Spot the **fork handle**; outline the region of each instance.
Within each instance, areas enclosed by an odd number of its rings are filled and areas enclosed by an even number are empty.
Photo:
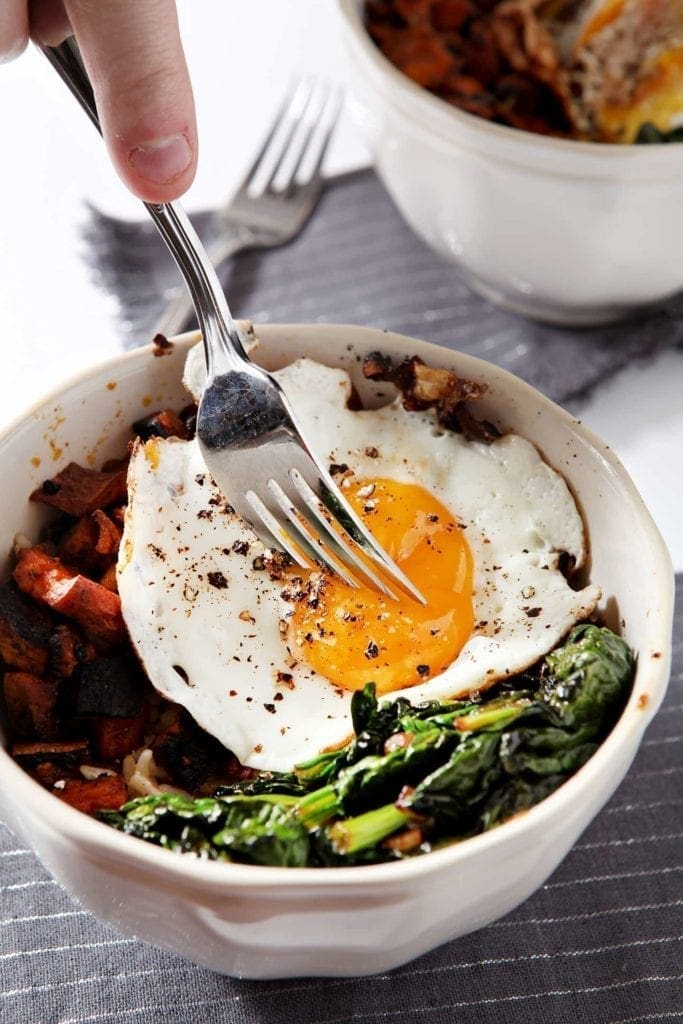
[[[154,334],[160,333],[167,337],[179,334],[183,331],[188,329],[188,323],[194,311],[194,305],[191,297],[185,289],[180,288],[169,302],[154,327]],[[216,272],[233,256],[242,251],[262,244],[259,237],[250,232],[240,230],[221,237],[213,244],[207,248],[207,254]]]
[[[171,253],[189,289],[203,335],[208,377],[231,368],[241,369],[248,360],[240,340],[219,279],[192,225],[180,204],[176,202],[154,204],[143,202]],[[93,90],[75,39],[72,35],[56,47],[38,46],[75,97],[97,130],[102,133]],[[216,356],[221,365],[215,366]]]

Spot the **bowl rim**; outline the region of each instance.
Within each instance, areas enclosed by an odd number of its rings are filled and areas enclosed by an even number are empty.
[[[202,860],[183,856],[121,833],[60,801],[22,769],[4,746],[0,747],[0,788],[5,792],[8,805],[17,805],[19,828],[33,816],[40,818],[42,827],[72,842],[90,859],[97,854],[118,865],[128,863],[152,869],[151,879],[173,879],[195,889],[216,889],[228,895],[236,889],[306,891],[349,889],[378,891],[378,885],[389,889],[457,865],[463,859],[524,835],[530,824],[542,828],[564,810],[569,811],[581,793],[590,793],[593,780],[597,781],[621,746],[637,750],[638,742],[664,697],[669,677],[674,589],[674,574],[668,550],[635,486],[613,451],[584,425],[536,389],[508,371],[466,353],[453,353],[477,373],[492,375],[557,418],[589,445],[619,480],[626,496],[635,504],[641,524],[652,547],[652,572],[661,574],[661,610],[653,630],[659,656],[638,665],[631,695],[618,721],[592,757],[574,775],[538,804],[492,830],[407,860],[377,864],[324,868],[285,868]],[[152,360],[155,347],[151,344],[110,357],[83,370],[55,386],[0,431],[0,453],[18,428],[37,420],[41,410],[62,400],[65,394],[101,377],[111,378],[113,372]],[[388,345],[428,345],[405,335],[357,325],[321,324],[268,324],[254,327],[266,350],[269,335],[330,334],[330,341],[339,330],[359,336],[373,332]],[[195,330],[172,339],[176,351],[182,355],[201,339]]]
[[[383,81],[393,90],[399,90],[391,98],[396,101],[400,96],[432,119],[431,126],[439,129],[439,135],[449,143],[455,141],[447,130],[457,125],[481,141],[502,142],[526,161],[543,155],[573,159],[586,165],[591,164],[591,176],[578,171],[581,176],[606,177],[624,169],[610,166],[615,161],[631,164],[635,161],[641,163],[646,159],[663,165],[662,170],[673,176],[673,170],[668,164],[676,164],[676,146],[669,143],[650,143],[645,145],[596,142],[547,136],[506,125],[493,123],[450,104],[413,81],[390,62],[373,42],[365,28],[361,12],[365,0],[337,0],[337,4],[346,25],[364,58],[371,65],[377,80]],[[415,111],[401,107],[402,112],[424,131],[424,122],[417,117]],[[596,166],[602,157],[611,163],[600,172]],[[683,143],[679,148],[681,156],[679,163],[683,162]],[[565,169],[565,176],[578,176]]]

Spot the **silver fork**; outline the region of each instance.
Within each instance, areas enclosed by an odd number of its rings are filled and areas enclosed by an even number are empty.
[[[407,593],[424,604],[423,596],[370,534],[323,466],[308,447],[287,397],[272,376],[250,361],[242,345],[216,273],[180,204],[144,204],[176,261],[190,292],[203,338],[208,374],[197,417],[197,439],[207,468],[238,513],[250,523],[266,544],[281,547],[304,569],[318,561],[344,578],[352,586],[366,583],[395,598],[395,591]],[[93,91],[73,37],[57,47],[41,49],[83,108],[96,128],[100,129]]]
[[[219,237],[207,247],[208,258],[216,270],[234,255],[245,249],[280,246],[293,239],[301,230],[317,203],[323,187],[321,167],[333,133],[341,103],[341,93],[313,80],[302,80],[294,85],[278,111],[257,155],[246,172],[241,183],[219,215]],[[182,289],[170,302],[154,329],[154,333],[172,336],[185,330],[195,309],[187,289]]]

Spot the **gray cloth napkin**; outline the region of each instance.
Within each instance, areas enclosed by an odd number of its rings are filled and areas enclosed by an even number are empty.
[[[567,407],[575,407],[589,389],[633,360],[648,357],[665,348],[683,343],[683,295],[650,314],[618,325],[577,331],[536,324],[497,308],[471,291],[452,264],[429,250],[405,224],[372,170],[364,170],[330,180],[313,218],[294,242],[277,250],[243,253],[223,270],[223,282],[234,314],[259,322],[329,322],[368,324],[397,331],[484,358],[512,371]],[[180,283],[178,274],[152,224],[115,221],[93,210],[86,231],[90,260],[105,291],[119,298],[122,322],[129,347],[148,342],[170,291]],[[217,217],[202,212],[193,219],[205,243],[216,237]]]
[[[683,681],[683,574],[678,577],[672,677],[666,701],[647,732],[638,756],[622,785],[547,883],[519,908],[488,927],[442,947],[403,968],[373,978],[255,982],[224,978],[140,942],[120,937],[76,905],[18,839],[0,826],[0,879],[2,894],[0,921],[0,1021],[4,1024],[365,1024],[551,1024],[568,1021],[584,1024],[653,1024],[683,1020]],[[458,903],[457,885],[452,894],[454,914]]]

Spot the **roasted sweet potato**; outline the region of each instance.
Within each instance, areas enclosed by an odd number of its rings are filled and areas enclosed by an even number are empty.
[[[92,518],[96,526],[97,533],[95,545],[95,550],[98,556],[108,562],[116,560],[121,540],[122,533],[120,529],[106,513],[100,509],[96,509],[92,514]]]
[[[30,597],[79,623],[86,635],[98,648],[105,649],[123,642],[127,635],[121,612],[121,604],[118,596],[82,574],[71,571],[58,559],[37,548],[29,548],[21,553],[13,574],[15,580],[20,589]]]
[[[121,760],[134,750],[143,744],[147,719],[146,713],[143,711],[135,717],[121,718],[107,717],[95,718],[91,719],[90,728],[94,749],[97,756],[103,760],[110,761]]]
[[[53,478],[45,481],[42,486],[32,493],[31,500],[38,501],[51,506],[74,517],[79,517],[110,505],[124,503],[127,495],[126,480],[127,472],[124,466],[109,472],[92,470],[74,463],[70,463]]]
[[[53,619],[49,612],[30,601],[19,591],[15,584],[11,582],[0,586],[0,656],[6,665],[19,670],[37,675],[44,675],[48,662],[50,637],[54,628]]]
[[[473,5],[469,0],[437,0],[431,4],[430,17],[432,26],[439,32],[455,32],[461,29],[465,23],[475,12]]]
[[[409,36],[397,32],[392,39],[385,41],[384,51],[389,60],[411,79],[418,84],[428,88],[436,88],[448,74],[454,70],[455,64],[453,56],[437,36],[427,31],[415,29]]]
[[[84,640],[76,630],[66,623],[61,623],[55,629],[50,639],[50,646],[49,669],[51,674],[59,679],[67,679],[71,677],[78,666],[92,660],[95,656],[95,651],[93,645]]]
[[[117,809],[127,802],[128,798],[127,788],[123,777],[117,774],[90,780],[73,779],[67,781],[62,789],[53,789],[53,793],[65,802],[87,814],[93,814],[97,811],[108,809]]]
[[[118,594],[118,583],[116,571],[116,565],[112,564],[103,573],[99,580],[100,585],[111,592]]]
[[[195,791],[212,775],[222,776],[224,766],[232,757],[219,742],[203,730],[181,709],[177,720],[161,733],[156,736],[150,744],[156,762],[169,776],[173,784],[189,791]]]
[[[54,761],[46,760],[38,763],[33,769],[33,775],[41,784],[47,788],[51,788],[59,780],[64,779],[65,775],[64,766]]]
[[[447,102],[480,117],[543,134],[576,135],[576,126],[572,125],[570,79],[561,67],[558,45],[538,9],[543,6],[539,0],[365,0],[365,20],[369,34],[387,58],[412,80],[433,92]],[[504,82],[512,73],[524,83],[523,97],[532,96],[535,102],[531,108],[511,96]]]
[[[98,658],[83,666],[80,673],[78,697],[76,707],[77,714],[82,717],[131,718],[138,716],[142,710],[146,679],[137,659],[130,654],[119,656]]]
[[[77,568],[89,575],[101,571],[116,560],[121,538],[121,528],[101,509],[96,510],[81,517],[59,538],[57,549],[60,559],[66,564]]]
[[[94,562],[96,535],[96,527],[90,513],[79,518],[73,525],[67,528],[57,541],[57,553],[60,559],[66,564],[87,572],[91,570]]]
[[[63,765],[84,763],[90,758],[88,742],[84,739],[61,740],[34,742],[24,742],[14,743],[11,750],[12,756],[26,766],[31,767],[48,760]]]
[[[13,735],[27,738],[50,739],[55,736],[57,727],[56,706],[58,694],[58,682],[52,679],[48,679],[25,672],[6,672],[4,676],[4,689],[5,703]]]
[[[398,13],[410,24],[418,25],[428,22],[433,4],[433,0],[394,0],[395,6]]]
[[[187,440],[191,436],[186,424],[176,412],[167,409],[155,412],[133,424],[133,430],[144,442],[153,437],[165,438],[176,437]]]

